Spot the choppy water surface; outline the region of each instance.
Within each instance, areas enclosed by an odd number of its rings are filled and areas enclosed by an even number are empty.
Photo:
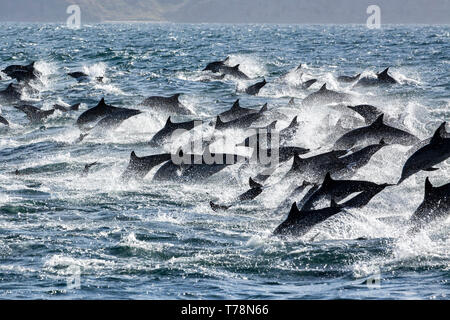
[[[450,113],[450,26],[385,26],[380,30],[369,30],[362,26],[193,25],[157,24],[85,25],[78,31],[55,25],[1,24],[0,29],[0,67],[37,60],[43,83],[38,96],[24,97],[46,110],[56,103],[82,103],[80,111],[68,113],[57,112],[42,124],[30,125],[22,113],[5,104],[0,107],[1,114],[11,122],[10,130],[0,128],[0,297],[5,298],[22,298],[207,299],[319,299],[342,298],[405,299],[413,298],[446,299],[449,293],[449,221],[431,227],[412,238],[406,235],[406,222],[423,199],[424,180],[428,175],[435,185],[449,183],[449,162],[440,165],[439,171],[418,174],[399,186],[386,189],[365,208],[341,213],[300,238],[279,239],[270,235],[288,213],[274,210],[287,194],[282,185],[275,183],[254,201],[238,205],[225,212],[214,213],[209,206],[209,201],[227,202],[247,189],[247,181],[233,165],[203,184],[152,183],[153,170],[142,182],[123,183],[119,178],[127,164],[132,150],[141,156],[162,151],[148,147],[148,141],[167,119],[138,105],[146,96],[182,93],[181,101],[195,112],[197,119],[208,119],[228,109],[238,97],[243,107],[259,106],[268,101],[270,108],[280,107],[290,118],[297,114],[303,123],[296,138],[297,145],[314,149],[331,147],[335,138],[332,127],[340,115],[339,111],[326,107],[285,107],[291,96],[299,101],[326,82],[329,88],[354,94],[357,103],[375,104],[421,139],[429,137],[442,120],[448,120]],[[145,112],[124,122],[114,133],[102,137],[90,136],[80,144],[74,143],[80,133],[74,122],[82,111],[97,104],[103,96],[112,105],[141,109]],[[406,155],[407,147],[390,146],[381,150],[355,177],[381,183],[397,183]],[[401,84],[390,88],[356,88],[336,82],[335,77],[340,74],[373,73],[388,67]],[[229,56],[231,65],[240,64],[242,70],[256,80],[246,82],[227,78],[221,81],[210,81],[200,70],[209,62]],[[306,73],[320,80],[308,90],[299,89],[296,77],[277,80],[279,76],[295,68],[301,61]],[[269,83],[256,98],[239,91],[264,76]],[[105,84],[92,81],[78,83],[65,73],[82,70],[93,77],[104,76]],[[74,270],[80,270],[80,289],[66,287]],[[86,178],[81,176],[84,165],[96,161],[100,162]],[[380,288],[368,288],[366,279],[381,277]],[[1,90],[11,81],[7,79],[0,81]],[[286,127],[287,121],[280,121],[279,128]]]

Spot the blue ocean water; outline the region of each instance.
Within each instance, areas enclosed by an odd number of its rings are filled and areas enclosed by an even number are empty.
[[[36,60],[42,83],[35,85],[40,93],[23,96],[32,104],[49,110],[55,103],[82,103],[80,111],[67,113],[57,112],[41,124],[30,125],[23,114],[5,102],[1,102],[0,113],[12,123],[9,129],[0,128],[0,297],[6,299],[328,299],[344,298],[367,299],[449,299],[450,234],[448,221],[435,225],[413,237],[406,235],[408,219],[423,199],[424,180],[427,175],[435,185],[449,183],[449,162],[440,165],[439,171],[418,174],[401,185],[387,189],[363,209],[346,211],[317,226],[303,237],[282,239],[270,235],[289,212],[277,212],[276,208],[286,196],[285,186],[274,178],[261,196],[250,202],[240,204],[225,212],[212,212],[208,201],[227,202],[247,189],[247,180],[232,166],[202,184],[159,183],[151,181],[154,170],[142,181],[125,183],[119,179],[133,150],[140,156],[161,152],[148,146],[151,136],[164,125],[167,118],[138,105],[146,96],[182,93],[181,101],[193,111],[197,119],[209,119],[230,108],[237,98],[243,107],[256,107],[266,103],[292,117],[297,114],[302,123],[295,141],[297,145],[316,150],[329,149],[337,137],[333,126],[342,114],[340,110],[327,106],[303,107],[299,104],[286,107],[292,96],[298,102],[326,82],[329,88],[353,94],[355,102],[374,104],[423,140],[430,137],[435,128],[450,116],[450,26],[384,26],[376,31],[360,25],[337,26],[329,25],[111,24],[85,25],[76,31],[57,24],[10,24],[0,24],[0,67]],[[96,105],[103,96],[110,105],[142,109],[142,114],[125,121],[115,132],[101,136],[91,136],[76,144],[80,132],[74,124],[81,112]],[[378,153],[355,177],[381,183],[397,183],[408,147],[388,146]],[[338,75],[363,73],[369,76],[387,67],[400,84],[392,87],[358,88],[335,81]],[[241,81],[231,78],[216,80],[201,71],[209,62],[230,56],[229,65],[238,65],[253,80]],[[305,76],[320,80],[307,90],[298,86],[299,79],[292,72],[302,62]],[[264,77],[268,82],[257,97],[245,95],[242,89]],[[66,75],[74,71],[85,71],[93,80],[80,83]],[[81,176],[84,164],[99,161],[88,177]],[[2,74],[1,90],[12,81]],[[284,128],[289,121],[280,121],[278,127]],[[103,84],[94,80],[104,76]],[[374,279],[378,285],[366,285]]]

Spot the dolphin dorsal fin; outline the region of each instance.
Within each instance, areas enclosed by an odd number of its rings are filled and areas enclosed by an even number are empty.
[[[385,70],[378,74],[378,76],[386,76],[388,74],[389,68],[390,67],[386,68]]]
[[[447,122],[445,120],[439,127],[438,129],[440,133],[441,137],[443,137],[447,134],[446,127]]]
[[[267,126],[267,128],[270,132],[270,130],[274,130],[276,128],[277,120],[274,121]]]
[[[107,107],[107,104],[105,102],[104,96],[98,104],[99,107]]]
[[[265,78],[264,78],[262,82],[260,83],[266,84],[267,82]]]
[[[137,160],[138,160],[138,158],[135,152],[136,151],[132,151],[130,158],[130,161],[133,162]]]
[[[288,128],[292,128],[297,126],[298,124],[298,116],[295,116],[288,127]]]
[[[384,145],[388,145],[387,144],[384,139],[385,138],[382,138],[379,143],[379,145],[386,146]]]
[[[303,160],[299,155],[296,151],[293,157],[293,164],[291,170],[298,170],[302,165],[304,161]]]
[[[443,139],[442,132],[442,124],[435,132],[432,138],[431,139],[430,144],[436,144],[440,143]],[[445,130],[445,125],[444,127],[444,132]]]
[[[291,98],[288,103],[289,106],[294,106],[295,104],[295,99],[293,98]]]
[[[261,109],[259,113],[263,113],[268,111],[268,105],[266,102]]]
[[[326,83],[320,88],[319,92],[320,91],[326,91],[327,90]]]
[[[429,179],[429,177],[427,177],[425,183],[425,199],[429,198],[431,196],[433,189],[434,188]]]
[[[179,98],[181,94],[179,93],[175,94],[174,95],[170,97],[170,99],[178,102]]]
[[[169,127],[173,125],[173,122],[171,120],[171,116],[169,116],[166,122],[165,127]]]
[[[298,208],[296,203],[295,201],[292,205],[291,209],[288,215],[288,220],[294,219],[295,217],[300,215],[301,213]]]
[[[262,188],[262,185],[256,182],[250,177],[249,180],[249,185],[251,189],[260,188]]]
[[[322,187],[327,187],[335,181],[331,178],[331,176],[330,172],[327,172],[327,173],[322,184]]]
[[[230,57],[228,56],[221,62],[226,63],[228,60],[229,62]]]
[[[383,125],[383,122],[384,114],[381,114],[372,124],[371,126],[379,126]]]
[[[238,64],[233,67],[231,68],[238,70],[240,66],[240,64]]]
[[[240,101],[238,98],[233,105],[231,109],[232,110],[240,109]]]

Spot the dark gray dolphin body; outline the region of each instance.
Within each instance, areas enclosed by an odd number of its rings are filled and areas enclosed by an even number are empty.
[[[257,95],[259,92],[267,83],[265,79],[263,79],[263,81],[257,83],[246,88],[245,93],[249,94],[250,95]]]
[[[183,105],[179,100],[180,94],[176,94],[169,97],[153,96],[146,99],[140,104],[144,106],[150,107],[154,110],[161,112],[179,115],[192,115],[192,111]]]
[[[410,149],[408,150],[407,155],[409,157],[417,151],[423,147],[427,145],[431,142],[432,137],[429,138],[424,140],[416,144]],[[446,138],[450,138],[450,133],[446,131],[446,122],[443,122],[440,126],[438,130],[439,130],[441,137]]]
[[[34,81],[39,80],[38,76],[32,71],[27,71],[18,70],[14,71],[7,74],[12,78],[15,79],[19,82],[23,82]]]
[[[334,173],[345,168],[347,165],[338,158],[344,155],[348,152],[344,150],[337,150],[306,158],[301,158],[297,155],[294,155],[293,160],[293,164],[290,170],[286,174],[283,179],[297,179],[319,184],[321,183],[328,172]]]
[[[6,126],[9,126],[9,123],[4,117],[0,116],[0,123]]]
[[[231,121],[225,122],[224,123],[221,119],[219,115],[218,118],[217,116],[215,129],[217,130],[236,129],[245,129],[251,126],[252,123],[255,122],[261,118],[264,114],[264,113],[268,111],[268,107],[266,103],[260,110],[260,111],[255,113],[251,113],[237,119]]]
[[[183,158],[187,156],[188,161],[181,164],[177,164],[173,162],[173,159],[167,162],[160,167],[155,174],[153,179],[156,181],[176,181],[190,183],[201,182],[228,167],[237,163],[241,162],[246,159],[245,157],[229,154],[215,154],[210,152],[207,147],[203,155],[196,155],[192,154],[183,156]],[[217,159],[217,162],[212,160]]]
[[[340,149],[349,149],[356,145],[363,144],[375,144],[383,139],[388,144],[399,144],[407,146],[414,145],[420,141],[417,137],[405,131],[384,124],[383,120],[384,114],[381,114],[371,125],[355,129],[345,134],[337,140],[334,147]]]
[[[222,61],[215,61],[208,64],[203,70],[204,71],[210,71],[214,73],[219,73],[222,66],[225,66],[225,64],[229,59],[229,57],[228,57]]]
[[[165,126],[153,136],[150,142],[151,147],[156,147],[161,146],[167,141],[176,130],[180,130],[182,129],[188,131],[192,130],[197,122],[199,123],[201,122],[196,120],[186,121],[188,122],[175,123],[171,121],[171,117],[169,117],[166,122]]]
[[[47,110],[42,110],[36,107],[29,105],[18,105],[20,106],[15,106],[13,107],[25,113],[30,122],[33,123],[40,122],[55,112],[55,109]]]
[[[89,109],[81,114],[76,121],[76,125],[81,128],[85,127],[88,125],[98,121],[105,117],[117,112],[129,110],[130,109],[114,107],[106,104],[103,97],[100,102],[94,107]]]
[[[307,211],[317,209],[318,204],[323,201],[329,201],[333,199],[338,202],[346,198],[354,193],[365,192],[372,192],[376,191],[378,193],[389,185],[386,184],[382,185],[367,181],[349,180],[336,180],[332,179],[331,174],[327,173],[320,188],[306,201],[301,209]]]
[[[122,175],[122,179],[127,180],[131,178],[136,178],[143,179],[149,172],[153,168],[171,159],[172,155],[168,153],[152,155],[144,157],[138,157],[134,151],[131,154],[129,163],[126,169]]]
[[[439,187],[434,187],[427,176],[425,184],[425,193],[423,201],[413,214],[410,220],[412,227],[408,233],[412,234],[418,231],[425,226],[433,221],[445,219],[450,213],[450,183],[444,185]]]
[[[13,65],[9,66],[2,70],[2,72],[8,75],[11,73],[18,71],[24,71],[33,72],[37,71],[35,68],[35,62],[33,62],[28,65]]]
[[[253,113],[257,113],[259,111],[257,110],[240,107],[239,98],[233,105],[230,110],[223,112],[219,115],[222,121],[228,122]]]
[[[356,172],[358,170],[368,164],[374,154],[387,145],[382,139],[378,144],[370,145],[364,148],[349,155],[339,158],[339,161],[343,163],[345,166],[344,168],[336,172],[336,175],[340,177],[340,178],[353,176]]]
[[[377,78],[361,78],[356,84],[356,86],[370,86],[388,84],[394,84],[398,83],[397,81],[388,74],[389,68],[387,68],[382,72],[377,74]]]
[[[440,163],[450,157],[450,138],[446,138],[442,135],[444,130],[441,125],[436,131],[433,136],[429,144],[423,147],[418,150],[408,159],[404,165],[402,172],[401,177],[398,183],[399,184],[411,176],[418,172],[423,170],[427,171],[431,171],[438,170],[432,167]]]
[[[331,200],[331,206],[328,208],[311,211],[300,211],[298,208],[296,203],[293,204],[286,220],[279,225],[274,231],[274,235],[283,236],[301,236],[305,234],[311,230],[314,226],[320,223],[341,212],[343,208],[336,204],[334,200]]]
[[[13,101],[20,100],[22,95],[20,86],[12,84],[7,85],[9,86],[4,90],[0,91],[0,98],[1,98],[8,101]]]
[[[303,105],[327,104],[332,103],[341,103],[350,100],[351,96],[349,94],[337,92],[338,91],[328,90],[325,83],[319,90],[307,96],[302,102]]]
[[[337,80],[340,82],[346,83],[350,83],[354,82],[360,78],[361,74],[358,74],[354,76],[345,76],[347,75],[339,76],[338,75]]]
[[[354,106],[346,106],[350,109],[354,111],[360,115],[364,118],[366,124],[369,125],[373,123],[381,114],[383,114],[381,111],[374,106],[370,105],[358,105]]]
[[[239,64],[233,67],[232,67],[225,65],[220,66],[219,68],[219,72],[223,73],[223,74],[231,76],[239,79],[246,80],[250,80],[250,78],[245,74],[241,71],[239,69],[240,64],[239,66]]]
[[[124,121],[134,116],[141,114],[142,112],[138,110],[130,109],[124,109],[109,115],[103,118],[93,127],[92,131],[99,130],[100,130],[105,133],[105,130],[113,130],[120,126]]]

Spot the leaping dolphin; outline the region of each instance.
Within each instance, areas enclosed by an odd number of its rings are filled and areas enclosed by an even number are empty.
[[[330,104],[328,103],[341,103],[350,100],[351,96],[348,94],[335,91],[327,89],[326,84],[324,84],[319,90],[307,96],[302,102],[303,105]]]
[[[352,76],[348,76],[344,75],[342,76],[338,76],[337,79],[340,82],[346,83],[350,83],[354,82],[360,78],[361,74],[359,74]]]
[[[233,105],[230,110],[223,112],[219,115],[222,121],[226,121],[225,122],[234,120],[252,113],[256,113],[259,111],[257,110],[240,107],[239,98]]]
[[[215,61],[208,64],[203,70],[204,71],[210,71],[214,73],[218,73],[220,72],[220,68],[225,65],[225,63],[229,60],[229,56],[222,61]]]
[[[170,97],[152,96],[145,99],[141,104],[141,105],[149,107],[159,112],[174,114],[179,115],[192,115],[193,113],[179,101],[180,94],[176,94]]]
[[[172,122],[171,117],[169,117],[166,122],[165,126],[153,136],[149,144],[153,147],[158,147],[163,145],[170,137],[176,130],[182,129],[188,131],[192,130],[195,126],[197,122],[201,123],[200,122],[196,120],[187,121],[187,122],[176,123]]]
[[[134,151],[131,154],[129,163],[126,169],[122,175],[122,179],[127,180],[131,178],[138,178],[143,179],[148,173],[151,169],[165,162],[170,160],[172,155],[168,153],[152,155],[144,157],[138,157]]]
[[[18,105],[20,106],[15,106],[13,107],[25,113],[27,117],[31,123],[41,122],[44,119],[51,115],[55,112],[55,109],[47,110],[42,110],[36,107],[29,105]]]
[[[335,180],[332,178],[330,173],[327,173],[323,181],[321,186],[306,202],[301,209],[307,211],[311,210],[316,209],[318,204],[323,201],[329,201],[333,199],[338,202],[345,199],[352,194],[362,192],[376,191],[378,193],[389,185],[387,184],[379,185],[375,183],[367,181],[349,180]]]
[[[392,77],[388,74],[389,68],[386,68],[385,70],[380,73],[377,74],[377,78],[361,78],[356,84],[356,86],[371,86],[381,84],[395,84],[399,83]]]
[[[81,114],[76,121],[76,125],[81,128],[83,128],[90,124],[98,121],[107,116],[117,112],[129,110],[130,109],[116,107],[106,104],[103,97],[100,102],[96,106],[89,109]]]
[[[250,86],[251,87],[246,88],[245,93],[249,94],[250,95],[257,95],[259,92],[267,83],[265,79],[262,80],[264,81],[262,81]]]
[[[219,68],[219,72],[223,73],[223,74],[231,76],[239,79],[246,80],[250,80],[250,78],[245,74],[241,71],[239,69],[240,65],[239,64],[233,67],[232,67],[225,65],[220,66]]]
[[[435,132],[429,144],[421,148],[414,153],[406,162],[403,168],[402,172],[401,177],[398,183],[399,185],[401,183],[409,177],[422,170],[427,171],[431,171],[438,170],[432,167],[444,161],[450,157],[450,138],[446,138],[442,135],[446,128],[441,125]]]
[[[374,106],[370,105],[358,105],[354,106],[346,106],[350,109],[354,111],[360,115],[364,118],[366,124],[369,125],[373,123],[381,114],[384,114],[379,109]]]
[[[425,191],[424,200],[416,210],[410,219],[410,223],[412,224],[412,228],[409,230],[409,234],[413,234],[418,231],[426,225],[436,220],[441,220],[446,218],[450,213],[450,183],[444,185],[439,187],[434,187],[427,176],[425,183]]]
[[[323,222],[333,216],[341,212],[343,208],[343,206],[338,205],[332,198],[330,207],[322,209],[310,211],[300,211],[298,208],[296,203],[293,204],[286,220],[279,225],[274,231],[274,235],[283,236],[289,235],[292,236],[302,236],[308,232],[316,225]]]
[[[9,66],[2,70],[2,72],[8,75],[16,71],[24,71],[33,72],[37,71],[35,68],[35,63],[34,61],[28,65],[13,65]]]
[[[340,149],[349,149],[358,144],[376,144],[382,139],[389,144],[399,144],[407,146],[414,145],[420,141],[417,137],[405,131],[384,124],[383,120],[384,114],[381,114],[371,125],[355,129],[345,134],[335,142],[334,147]]]
[[[215,128],[217,130],[224,130],[233,128],[236,129],[245,129],[251,126],[252,123],[255,122],[261,118],[268,109],[267,102],[260,110],[259,112],[253,113],[248,114],[240,118],[231,121],[225,122],[221,120],[220,116],[217,116]]]

